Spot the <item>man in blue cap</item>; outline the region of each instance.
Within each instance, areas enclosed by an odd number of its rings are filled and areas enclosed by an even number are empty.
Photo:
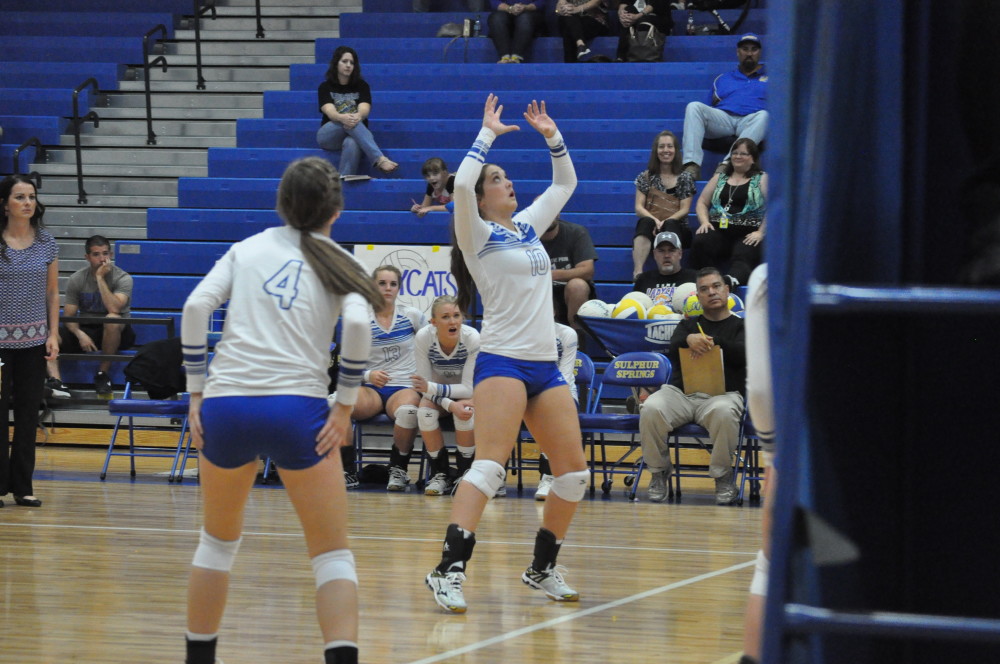
[[[738,68],[717,76],[712,85],[711,105],[693,101],[686,106],[682,138],[682,153],[685,170],[691,170],[698,180],[703,156],[702,143],[705,138],[721,138],[732,136],[751,139],[759,145],[765,137],[769,116],[765,108],[768,76],[759,61],[761,54],[761,41],[757,34],[748,33],[740,37],[737,46]]]

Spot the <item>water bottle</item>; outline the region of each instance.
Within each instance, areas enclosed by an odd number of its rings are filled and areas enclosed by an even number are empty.
[[[474,21],[473,26],[473,37],[479,37],[481,27],[480,20],[477,16]]]

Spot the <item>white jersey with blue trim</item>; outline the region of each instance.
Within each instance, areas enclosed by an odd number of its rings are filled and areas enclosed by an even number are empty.
[[[367,322],[370,309],[364,298],[355,293],[337,297],[327,291],[301,251],[301,231],[286,226],[268,229],[232,246],[188,297],[184,307],[182,337],[189,392],[204,392],[204,397],[290,395],[324,398],[328,395],[330,348],[338,315],[342,315],[342,351],[338,387],[338,402],[354,404],[370,342]],[[207,330],[212,312],[228,299],[229,305],[222,335],[205,379]],[[311,235],[334,246],[350,260],[356,260],[329,238],[315,232]]]
[[[480,333],[469,325],[462,325],[456,347],[449,353],[445,353],[441,347],[436,328],[431,324],[417,332],[415,343],[415,350],[417,369],[416,374],[428,381],[428,390],[423,396],[447,409],[452,400],[470,399],[473,394],[473,383],[475,363],[479,352],[480,342]]]
[[[480,350],[520,360],[537,361],[555,361],[557,357],[554,330],[550,260],[539,238],[563,208],[574,190],[577,182],[574,168],[559,132],[547,139],[553,166],[553,183],[533,203],[513,217],[515,231],[480,217],[474,187],[496,134],[484,127],[456,173],[454,197],[456,238],[470,273],[476,282],[484,307]]]
[[[579,402],[578,391],[576,380],[576,359],[579,341],[577,332],[572,327],[556,322],[555,326],[556,332],[556,341],[559,369],[570,388],[571,393],[575,401]]]
[[[373,315],[370,319],[371,346],[364,381],[369,382],[370,371],[381,370],[389,374],[388,386],[411,386],[411,376],[416,373],[416,365],[414,353],[414,341],[417,332],[427,324],[426,314],[413,307],[402,305],[396,302],[391,323],[388,329],[384,328]]]

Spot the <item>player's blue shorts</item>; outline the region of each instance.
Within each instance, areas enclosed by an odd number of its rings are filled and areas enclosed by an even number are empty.
[[[323,457],[315,452],[317,435],[329,417],[330,409],[326,399],[300,396],[280,395],[276,396],[230,397],[212,397],[204,400],[200,410],[204,436],[203,454],[211,463],[224,468],[235,468],[251,462],[260,457],[270,457],[279,468],[299,470],[315,466]]]
[[[392,395],[399,391],[408,388],[405,386],[391,386],[377,387],[372,384],[364,383],[363,386],[371,389],[377,392],[382,402],[383,408],[385,408],[387,402]]]
[[[517,360],[504,356],[484,352],[480,352],[476,360],[474,375],[474,386],[489,377],[502,376],[518,379],[525,384],[528,398],[533,397],[550,388],[567,384],[555,361],[531,361]]]

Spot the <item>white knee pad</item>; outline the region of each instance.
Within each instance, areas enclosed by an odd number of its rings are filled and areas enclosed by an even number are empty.
[[[411,405],[402,405],[395,410],[394,417],[395,425],[405,429],[416,429],[418,425],[418,407]]]
[[[454,428],[458,431],[474,431],[474,415],[467,420],[463,420],[459,418],[454,418]]]
[[[417,420],[420,431],[433,431],[439,429],[439,422],[440,412],[437,408],[425,407],[419,407],[417,413]],[[397,424],[399,414],[401,409],[397,409]]]
[[[192,566],[219,571],[230,572],[240,545],[242,538],[232,541],[225,541],[208,534],[203,527],[201,531],[199,545],[196,551],[192,562]]]
[[[578,502],[582,500],[586,492],[590,478],[590,469],[566,473],[555,477],[550,488],[550,492],[555,494],[560,498],[568,502]]]
[[[750,593],[755,595],[766,596],[767,590],[769,571],[769,560],[765,555],[763,550],[759,550],[757,554],[754,573],[750,587]]]
[[[326,552],[315,557],[311,561],[316,581],[317,590],[326,583],[336,580],[347,580],[357,585],[357,577],[354,557],[351,551],[347,549],[341,549]]]
[[[475,460],[462,480],[473,485],[491,500],[506,480],[506,471],[503,466],[493,460]]]

